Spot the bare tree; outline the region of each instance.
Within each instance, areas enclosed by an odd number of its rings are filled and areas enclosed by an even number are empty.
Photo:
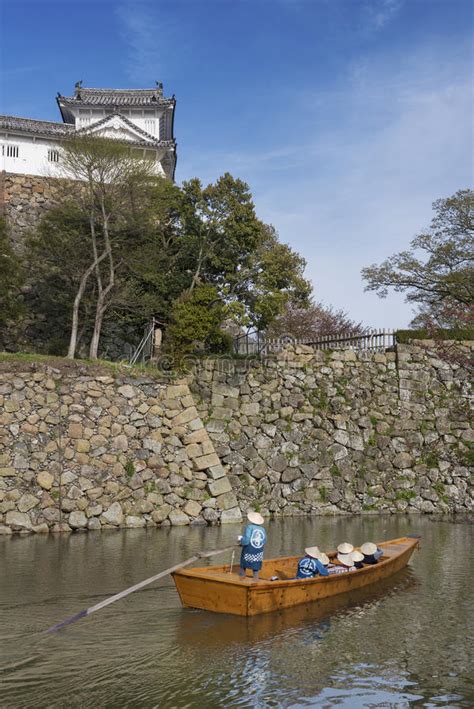
[[[363,325],[352,320],[346,312],[317,302],[313,302],[306,308],[299,308],[291,305],[287,305],[285,312],[272,323],[268,333],[270,337],[279,337],[287,335],[297,339],[311,339],[323,335],[332,335],[346,333],[362,334],[366,329]]]

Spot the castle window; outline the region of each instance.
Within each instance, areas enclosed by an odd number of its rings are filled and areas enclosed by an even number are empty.
[[[7,145],[2,145],[2,156],[17,158],[19,157],[19,147],[18,145],[6,144]]]
[[[145,130],[152,135],[155,135],[156,127],[156,123],[154,119],[145,119]]]
[[[57,163],[58,161],[59,163],[59,151],[55,149],[49,149],[48,152],[48,161]]]

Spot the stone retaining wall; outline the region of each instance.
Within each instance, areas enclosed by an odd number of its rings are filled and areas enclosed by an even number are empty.
[[[20,247],[23,236],[37,224],[39,219],[54,203],[60,191],[64,189],[62,181],[55,178],[0,172],[0,216],[4,217],[7,221],[12,242],[16,247]]]
[[[403,512],[442,513],[473,509],[472,462],[473,429],[470,405],[468,372],[463,366],[440,357],[435,346],[399,345],[396,352],[371,354],[348,351],[323,352],[304,347],[289,349],[265,363],[204,361],[196,372],[192,386],[198,408],[221,461],[228,469],[233,488],[243,510],[252,507],[273,515]],[[471,356],[474,343],[466,343],[456,348],[461,361]]]
[[[62,531],[105,528],[200,524],[241,520],[241,515],[235,495],[210,439],[198,414],[186,383],[168,384],[145,378],[131,379],[104,374],[92,375],[62,372],[55,368],[32,365],[13,372],[0,372],[0,533]]]
[[[464,367],[439,357],[435,348],[401,344],[396,351],[371,355],[351,352],[315,352],[306,346],[288,350],[264,362],[227,360],[203,360],[185,382],[169,383],[79,364],[0,363],[0,533],[53,531],[211,523],[239,521],[250,507],[266,515],[333,514],[400,512],[448,513],[473,510],[472,459],[473,433],[468,373]],[[474,342],[459,346],[464,354],[472,354]]]

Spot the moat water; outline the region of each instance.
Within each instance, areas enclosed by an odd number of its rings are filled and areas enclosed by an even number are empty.
[[[345,540],[358,544],[368,540],[379,541],[418,532],[422,535],[421,550],[413,556],[409,566],[381,588],[331,600],[328,606],[314,605],[249,619],[182,608],[170,577],[71,625],[53,636],[41,632],[56,622],[192,555],[197,550],[219,548],[233,542],[241,527],[136,530],[68,535],[0,538],[0,709],[31,707],[181,707],[469,707],[474,705],[473,631],[474,583],[472,525],[430,520],[422,516],[290,519],[268,523],[267,556],[295,554],[311,543],[328,550]],[[215,563],[231,561],[229,555],[216,558]]]

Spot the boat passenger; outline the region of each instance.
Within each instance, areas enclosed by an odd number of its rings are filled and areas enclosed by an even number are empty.
[[[326,576],[330,574],[320,559],[320,552],[318,546],[305,548],[305,556],[299,560],[298,565],[296,579],[304,579],[313,578],[319,575]]]
[[[383,555],[383,550],[379,548],[373,542],[368,542],[363,544],[360,548],[360,550],[364,557],[363,564],[376,564]]]
[[[354,561],[354,565],[356,569],[360,569],[364,567],[363,559],[364,561],[364,556],[360,551],[356,550],[354,550],[350,555],[353,561]]]
[[[252,511],[247,514],[249,523],[244,530],[244,534],[239,536],[238,541],[242,547],[239,576],[245,578],[247,569],[251,569],[253,573],[253,579],[258,580],[260,570],[262,565],[264,548],[267,538],[265,530],[262,525],[264,524],[264,518],[257,512]]]
[[[344,554],[339,552],[337,555],[337,559],[340,563],[336,565],[329,569],[329,574],[338,574],[345,573],[351,571],[356,571],[355,566],[351,556],[351,552]]]
[[[342,554],[345,555],[349,554],[354,550],[354,546],[347,542],[345,542],[338,545],[337,550],[338,554]]]

